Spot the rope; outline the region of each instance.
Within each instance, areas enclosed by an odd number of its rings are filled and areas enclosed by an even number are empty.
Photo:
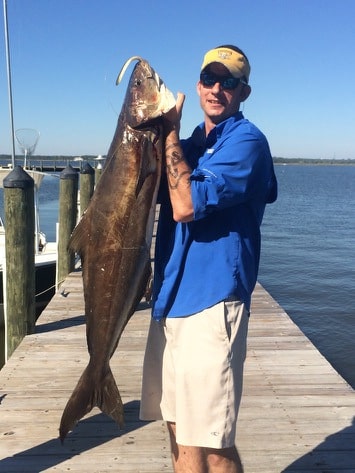
[[[38,297],[47,292],[53,289],[54,288],[56,288],[56,286],[62,284],[65,280],[65,278],[63,279],[56,284],[53,285],[41,292],[35,295],[35,297]]]

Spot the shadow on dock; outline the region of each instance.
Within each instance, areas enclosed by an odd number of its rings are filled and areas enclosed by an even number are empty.
[[[135,431],[150,423],[141,421],[139,418],[140,401],[134,400],[124,404],[125,416],[126,424],[124,429],[120,430],[117,424],[111,419],[103,413],[99,413],[88,418],[83,419],[78,423],[73,432],[68,434],[63,444],[61,444],[59,437],[40,444],[9,457],[0,460],[0,471],[7,472],[18,471],[19,465],[23,465],[23,471],[27,473],[38,473],[61,464],[63,462],[106,443],[116,438],[121,437],[125,444],[135,444],[135,436],[129,434]],[[7,435],[11,436],[13,432],[8,432]]]
[[[355,416],[351,425],[340,431],[326,437],[324,441],[307,453],[282,470],[282,473],[311,472],[316,471],[320,473],[334,473],[342,471],[355,472]]]
[[[76,316],[55,321],[46,323],[36,326],[35,333],[39,334],[54,331],[62,330],[67,328],[81,325],[85,324],[85,315],[79,315],[81,316]]]

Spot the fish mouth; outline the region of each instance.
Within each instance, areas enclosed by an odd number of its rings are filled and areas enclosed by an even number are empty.
[[[154,117],[149,120],[136,125],[130,125],[132,129],[139,131],[142,131],[149,130],[152,132],[158,137],[160,136],[160,126],[161,124],[160,117]]]
[[[161,106],[162,106],[162,113],[166,113],[170,110],[176,105],[176,101],[174,96],[172,92],[166,87],[165,83],[161,80],[159,76],[158,76],[161,82],[159,90],[163,99]]]

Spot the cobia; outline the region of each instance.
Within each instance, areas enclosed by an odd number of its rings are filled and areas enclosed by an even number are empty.
[[[90,358],[87,366],[80,378],[63,412],[60,424],[60,438],[62,442],[79,420],[96,406],[122,426],[124,422],[123,407],[119,391],[110,368],[109,362],[118,344],[121,334],[143,295],[150,275],[150,253],[157,193],[160,181],[163,143],[162,114],[175,106],[174,97],[154,70],[144,59],[135,56],[126,62],[117,80],[117,84],[131,61],[138,60],[131,76],[113,140],[108,152],[106,165],[89,205],[75,229],[70,242],[70,249],[81,256],[85,306],[87,346]]]

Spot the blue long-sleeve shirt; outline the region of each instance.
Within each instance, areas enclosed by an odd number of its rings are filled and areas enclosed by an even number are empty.
[[[157,319],[164,317],[179,317],[191,315],[224,300],[234,297],[250,306],[251,295],[256,283],[260,256],[260,228],[266,204],[276,201],[277,195],[277,184],[268,142],[258,128],[243,117],[242,112],[238,113],[219,124],[205,137],[203,124],[197,127],[190,138],[182,141],[184,156],[193,170],[190,178],[194,215],[194,220],[187,223],[174,223],[167,189],[162,193],[160,214],[156,244],[154,285],[153,294],[153,317]]]

